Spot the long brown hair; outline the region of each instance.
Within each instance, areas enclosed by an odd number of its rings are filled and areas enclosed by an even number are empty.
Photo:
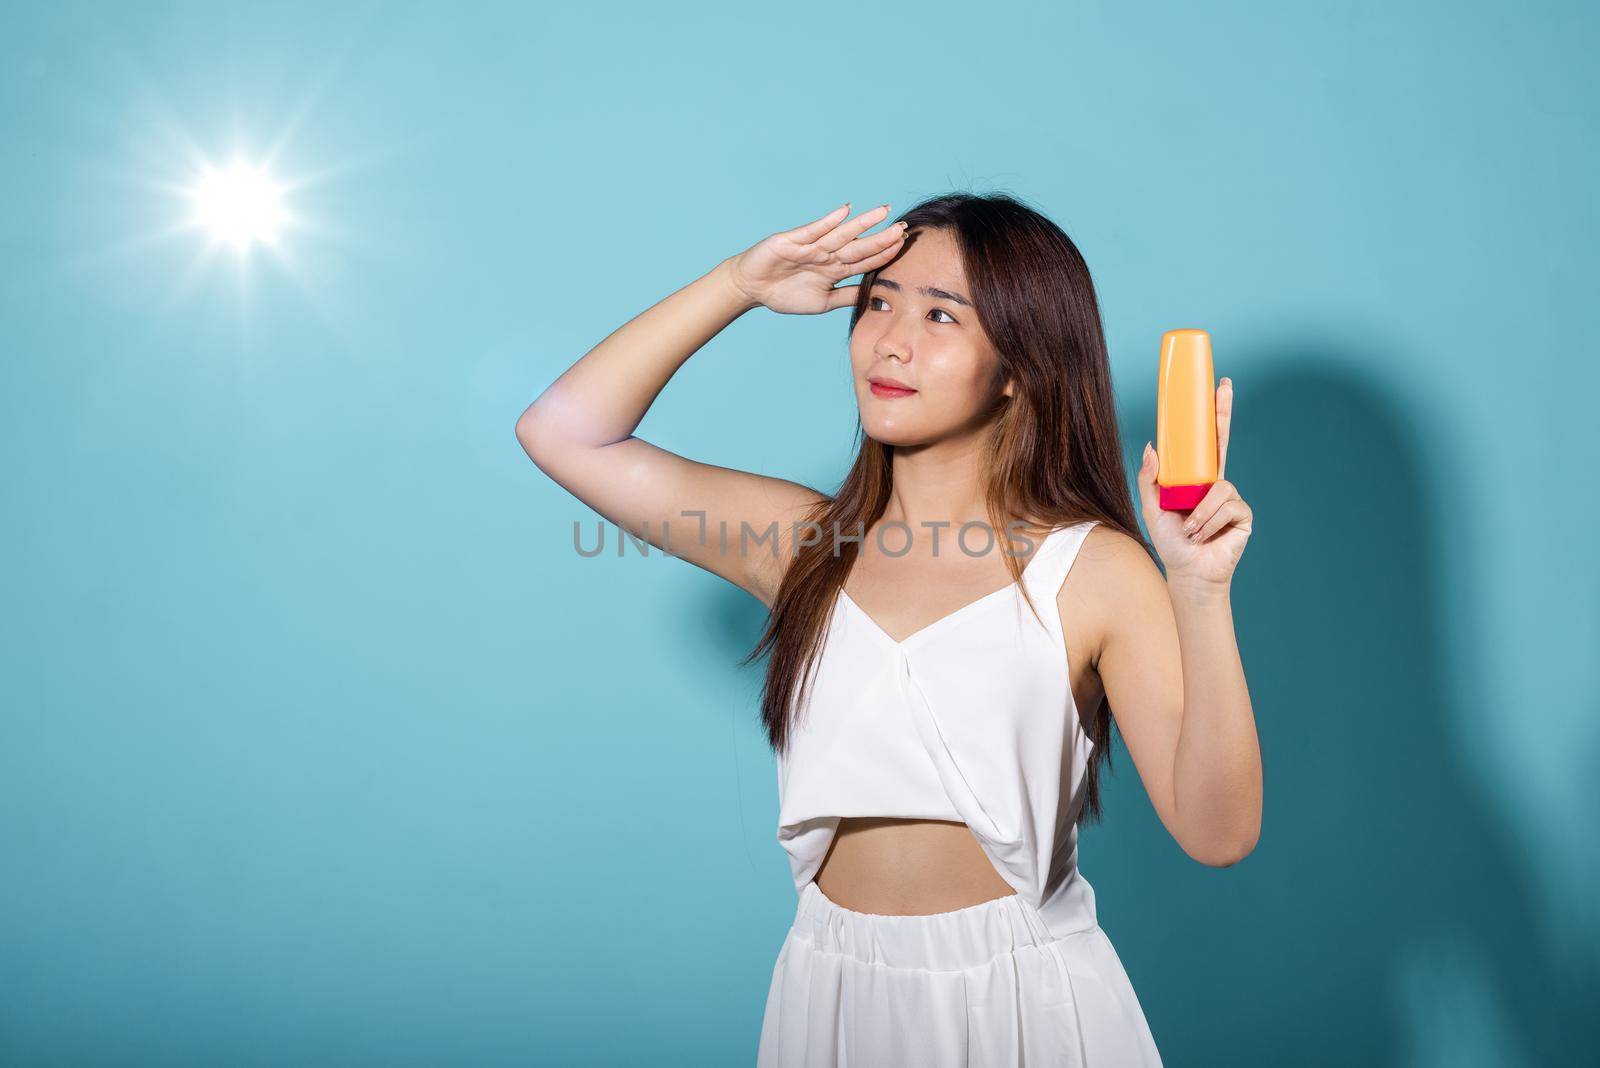
[[[943,230],[951,235],[959,249],[975,309],[1001,360],[1002,376],[1016,379],[1016,388],[994,415],[986,456],[986,505],[992,531],[1015,531],[1022,517],[1048,530],[1093,518],[1130,536],[1154,555],[1140,531],[1125,472],[1102,322],[1090,272],[1078,248],[1056,224],[1009,195],[954,193],[924,200],[904,214],[909,242],[920,231]],[[859,542],[834,540],[866,534],[883,514],[891,492],[891,447],[866,437],[859,424],[857,457],[833,497],[818,502],[803,520],[824,533],[810,546],[798,534],[760,641],[742,662],[746,664],[771,651],[760,705],[771,746],[784,753],[802,686],[808,686],[835,601],[855,560]],[[1087,773],[1086,817],[1099,820],[1099,763],[1110,755],[1110,706],[1103,701],[1084,727],[1096,746]],[[869,301],[877,268],[862,275],[849,323],[852,334]],[[1016,551],[1002,553],[1028,604]]]

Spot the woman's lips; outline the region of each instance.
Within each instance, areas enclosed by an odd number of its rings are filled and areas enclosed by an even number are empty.
[[[873,381],[870,385],[872,393],[876,396],[888,399],[910,396],[918,392],[914,389],[894,387]]]

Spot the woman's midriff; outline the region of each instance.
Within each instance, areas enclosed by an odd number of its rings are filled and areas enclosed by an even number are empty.
[[[850,910],[883,915],[925,915],[968,907],[1016,892],[1000,876],[965,823],[940,820],[850,817],[841,819],[835,837],[815,879],[818,889],[833,903]]]

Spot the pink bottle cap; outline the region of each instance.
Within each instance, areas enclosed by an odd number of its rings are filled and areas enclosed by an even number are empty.
[[[1211,487],[1212,483],[1187,485],[1159,486],[1159,507],[1163,510],[1188,510],[1196,507]]]

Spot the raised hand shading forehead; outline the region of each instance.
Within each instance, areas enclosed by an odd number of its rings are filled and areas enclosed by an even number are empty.
[[[940,288],[928,286],[919,286],[918,292],[936,299],[942,299],[970,307],[972,303],[959,294]],[[882,285],[895,291],[903,291],[903,287],[897,282],[879,275],[874,280],[874,285]]]

